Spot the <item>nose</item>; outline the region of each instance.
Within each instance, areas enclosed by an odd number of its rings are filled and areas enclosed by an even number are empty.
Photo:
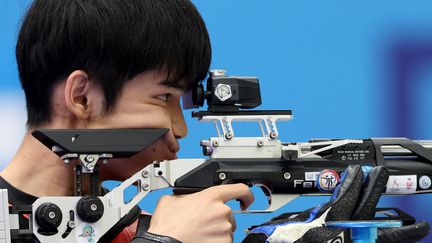
[[[175,108],[170,111],[171,121],[172,125],[172,129],[174,136],[178,139],[184,138],[187,134],[188,133],[188,129],[186,123],[184,119],[183,112],[179,102],[179,104],[175,106]]]

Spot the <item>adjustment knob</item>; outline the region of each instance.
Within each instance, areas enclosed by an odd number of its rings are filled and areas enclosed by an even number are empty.
[[[77,208],[77,213],[78,215],[83,221],[91,223],[98,221],[103,215],[104,211],[104,207],[102,202],[98,197],[94,196],[84,196],[78,201]]]
[[[57,227],[61,224],[62,218],[62,213],[59,207],[56,205],[52,203],[44,203],[38,207],[35,213],[35,218],[37,223],[42,230],[47,231],[56,231]]]
[[[204,88],[201,82],[200,84],[196,85],[192,90],[192,100],[194,105],[200,107],[204,105],[204,101],[206,97],[205,96]]]

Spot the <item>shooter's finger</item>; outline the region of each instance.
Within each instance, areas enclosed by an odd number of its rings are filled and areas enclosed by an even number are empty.
[[[216,186],[210,188],[208,189],[215,193],[214,195],[218,196],[223,202],[225,202],[236,199],[240,200],[241,204],[241,209],[244,210],[250,206],[253,202],[254,201],[254,197],[248,186],[242,183],[239,183],[235,184],[228,184]]]
[[[236,221],[233,214],[232,213],[231,211],[229,218],[230,216],[230,222],[232,226],[232,232],[234,232],[236,230],[237,226]]]

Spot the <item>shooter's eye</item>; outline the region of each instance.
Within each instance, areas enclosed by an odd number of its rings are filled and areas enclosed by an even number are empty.
[[[165,94],[157,96],[157,98],[165,102],[167,102],[168,98],[170,95],[171,94]]]

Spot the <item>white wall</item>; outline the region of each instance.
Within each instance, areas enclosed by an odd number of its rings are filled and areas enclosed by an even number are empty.
[[[9,91],[7,92],[0,92],[0,168],[3,168],[6,163],[11,159],[19,145],[22,139],[25,132],[25,119],[26,115],[25,110],[25,105],[24,98],[22,93],[18,91],[13,92]]]

